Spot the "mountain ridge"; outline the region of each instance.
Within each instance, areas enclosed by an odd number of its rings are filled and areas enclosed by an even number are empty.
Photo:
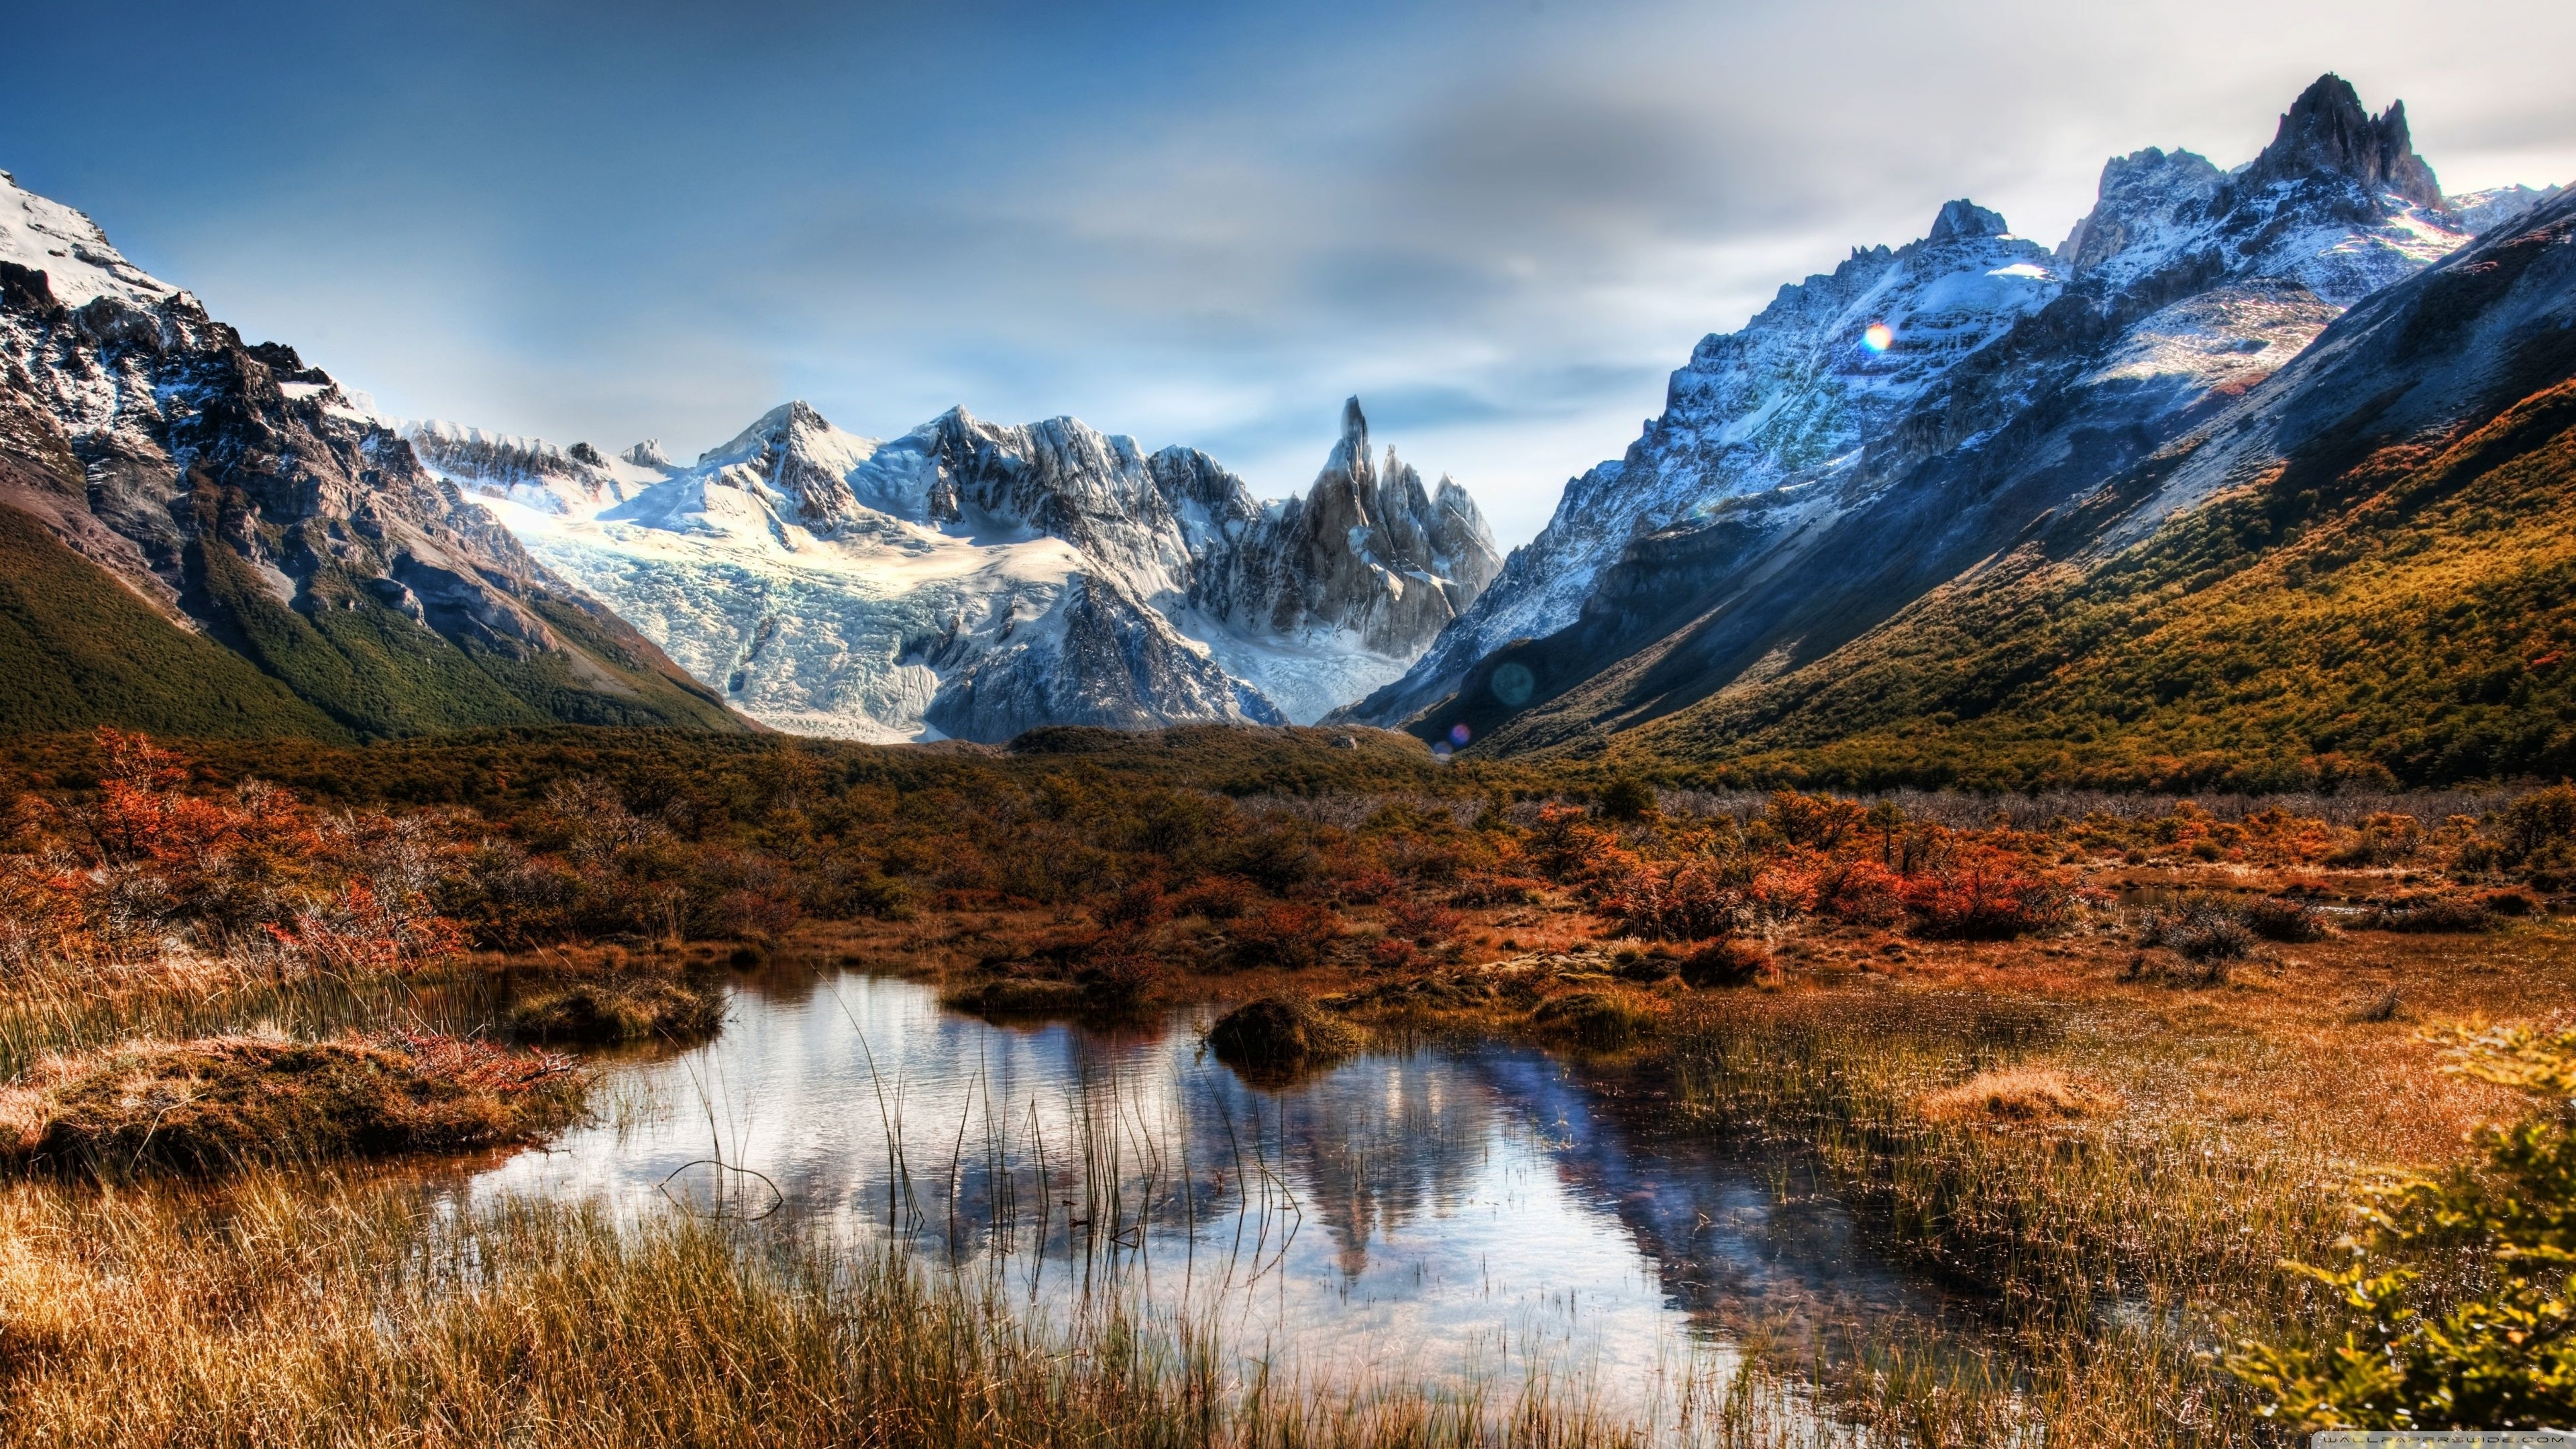
[[[2560,196],[2344,315],[2292,367],[1998,555],[1827,659],[1678,712],[1608,743],[1609,758],[1736,779],[1801,780],[1864,787],[1901,783],[2023,788],[2076,784],[2166,788],[2311,789],[2340,782],[2419,785],[2576,773],[2576,675],[2561,668],[2576,645],[2576,345],[2576,196]]]
[[[484,512],[420,468],[408,447],[330,379],[281,343],[249,344],[187,293],[132,267],[85,215],[23,190],[0,172],[0,446],[15,462],[10,502],[69,551],[123,586],[167,629],[227,648],[355,737],[376,737],[487,724],[584,722],[750,729],[636,632],[535,564]],[[193,646],[167,641],[164,653],[203,656]],[[44,620],[47,630],[75,629],[68,617]],[[43,611],[47,598],[22,596],[22,606]]]
[[[436,423],[406,424],[404,434],[441,475],[482,498],[532,552],[633,618],[698,676],[772,726],[862,738],[1003,738],[1035,726],[1308,722],[1398,673],[1482,586],[1499,562],[1481,513],[1452,479],[1430,488],[1392,452],[1372,457],[1364,412],[1352,398],[1333,454],[1304,495],[1266,502],[1204,452],[1176,445],[1153,452],[1065,417],[1017,426],[987,423],[958,406],[900,437],[881,441],[843,432],[801,400],[780,405],[687,467],[546,444]]]
[[[2401,107],[2372,118],[2346,83],[2328,74],[2294,101],[2271,145],[2232,174],[2190,153],[2146,149],[2107,161],[2095,206],[2057,249],[2024,244],[2030,291],[1949,324],[1975,341],[1925,358],[1921,384],[1875,415],[1849,407],[1847,379],[1904,355],[1919,333],[1905,310],[1965,268],[1924,268],[1941,253],[1931,236],[1891,254],[1915,262],[1901,289],[1879,295],[1817,277],[1789,288],[1744,331],[1705,339],[1630,455],[1570,484],[1549,530],[1589,524],[1589,557],[1554,560],[1547,599],[1515,589],[1515,564],[1406,678],[1348,714],[1489,751],[1588,752],[1658,717],[1814,664],[2234,401],[2299,354],[2346,308],[2472,241],[2466,223],[2381,182],[2422,194],[2433,173],[2412,151]],[[1830,406],[1844,427],[1804,454],[1783,443],[1772,420]],[[1748,368],[1743,359],[1784,353],[1813,360],[1802,375]],[[1885,249],[1856,249],[1836,278],[1866,267]],[[1710,436],[1756,442],[1733,454],[1696,446]],[[1543,628],[1492,629],[1515,612]],[[1544,532],[1524,556],[1534,560],[1554,541]],[[1963,229],[1935,219],[1945,244]]]

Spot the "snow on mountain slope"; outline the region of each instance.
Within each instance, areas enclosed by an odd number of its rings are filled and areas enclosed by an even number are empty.
[[[1400,723],[1452,694],[1496,650],[1573,626],[1621,556],[1661,530],[1726,524],[1792,549],[1791,532],[1812,542],[1933,456],[1975,454],[2043,398],[2062,414],[2095,416],[2094,437],[2065,439],[2030,465],[2045,470],[2120,430],[2129,440],[2098,454],[2105,461],[2186,426],[2199,410],[2254,386],[2305,348],[2346,307],[2463,246],[2475,231],[2412,149],[2401,105],[2372,118],[2347,83],[2328,75],[2300,95],[2257,160],[2230,173],[2187,151],[2142,150],[2106,163],[2094,209],[2054,251],[2006,234],[2001,217],[1962,201],[1946,206],[1925,239],[1898,250],[1858,250],[1833,273],[1787,288],[1740,332],[1704,339],[1668,389],[1667,407],[1623,457],[1570,482],[1546,530],[1507,560],[1502,575],[1403,679],[1350,712],[1373,723]],[[1742,557],[1766,557],[1763,588],[1799,589],[1815,572],[1750,546]],[[2483,218],[2528,201],[2516,195],[2455,199]],[[1620,585],[1631,613],[1659,591],[1634,577]]]
[[[1496,581],[1388,695],[1368,701],[1363,717],[1392,723],[1448,691],[1474,661],[1514,639],[1549,634],[1571,623],[1599,576],[1634,537],[1707,512],[1729,499],[1808,484],[1826,484],[1945,373],[2059,295],[2063,285],[2048,247],[2010,233],[2001,215],[1961,199],[1943,206],[1926,238],[1899,248],[1856,249],[1834,272],[1785,287],[1738,333],[1706,336],[1670,382],[1666,410],[1627,453],[1570,482],[1550,522],[1532,543],[1512,551]]]
[[[134,268],[83,214],[22,189],[0,172],[0,477],[0,500],[133,589],[171,623],[229,648],[312,709],[304,718],[359,737],[478,726],[582,722],[748,728],[634,631],[542,570],[487,514],[422,466],[370,405],[281,343],[248,344],[195,298]],[[81,620],[57,622],[76,638]]]
[[[2445,198],[2445,209],[2474,232],[2482,234],[2520,219],[2540,206],[2564,193],[2566,186],[2554,184],[2544,188],[2514,185],[2455,195]]]
[[[178,290],[145,273],[124,258],[86,214],[18,187],[11,173],[0,171],[0,259],[47,275],[54,300],[75,310],[104,295],[142,308],[179,295]]]
[[[1009,428],[954,411],[884,443],[840,431],[802,402],[783,405],[684,469],[642,444],[617,457],[423,423],[406,432],[435,468],[483,497],[529,552],[597,594],[745,712],[782,729],[875,740],[952,737],[999,741],[1036,725],[1310,721],[1396,677],[1493,574],[1497,555],[1474,503],[1451,481],[1430,492],[1390,452],[1383,470],[1368,465],[1365,421],[1352,401],[1343,441],[1308,497],[1267,505],[1204,454],[1174,447],[1154,454],[1068,418]]]

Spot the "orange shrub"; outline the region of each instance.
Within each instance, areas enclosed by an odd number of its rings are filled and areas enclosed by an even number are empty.
[[[1712,868],[1695,863],[1667,864],[1637,860],[1615,851],[1622,858],[1618,872],[1604,875],[1587,886],[1586,895],[1595,910],[1631,935],[1664,940],[1701,939],[1730,934],[1741,927],[1749,910],[1745,891],[1722,880]]]
[[[1324,949],[1341,933],[1342,921],[1336,913],[1318,904],[1284,901],[1243,919],[1233,930],[1236,963],[1247,966],[1275,966],[1298,970],[1319,963]]]
[[[1862,859],[1836,863],[1818,878],[1816,910],[1841,920],[1864,925],[1889,925],[1902,918],[1905,909],[1903,877],[1874,859]]]
[[[1169,918],[1171,906],[1158,882],[1151,879],[1134,881],[1106,900],[1094,904],[1092,911],[1095,920],[1104,927],[1149,927]]]
[[[1928,938],[1999,940],[2053,928],[2063,922],[2071,906],[2071,894],[2062,883],[2030,871],[2022,857],[1981,845],[1961,845],[1936,869],[1906,879],[1903,890],[1905,906],[1914,917],[1913,933]]]
[[[1457,912],[1435,904],[1401,900],[1391,905],[1387,912],[1387,932],[1390,936],[1408,939],[1422,945],[1434,945],[1457,934],[1463,924],[1463,917]]]
[[[1683,980],[1692,987],[1704,988],[1740,985],[1751,981],[1771,965],[1770,955],[1760,942],[1745,937],[1727,937],[1707,943],[1681,960],[1679,971]]]

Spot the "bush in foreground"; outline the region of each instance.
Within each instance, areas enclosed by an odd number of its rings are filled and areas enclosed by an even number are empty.
[[[2270,1413],[2304,1429],[2532,1429],[2576,1423],[2576,1112],[2576,1029],[2544,1036],[2517,1029],[2468,1036],[2462,1069],[2483,1079],[2532,1092],[2549,1105],[2516,1126],[2484,1132],[2485,1170],[2400,1184],[2361,1205],[2368,1232],[2353,1243],[2354,1259],[2341,1270],[2290,1265],[2334,1290],[2358,1322],[2333,1343],[2245,1344],[2230,1362],[2235,1373],[2273,1395]],[[2464,1248],[2487,1261],[2482,1293],[2450,1305],[2425,1301],[2417,1259],[2421,1251]]]
[[[1543,1002],[1532,1014],[1531,1024],[1546,1034],[1573,1045],[1595,1050],[1612,1051],[1635,1045],[1653,1030],[1654,1015],[1613,992],[1579,991]]]
[[[1208,1043],[1219,1060],[1256,1080],[1274,1079],[1351,1054],[1364,1043],[1360,1030],[1303,1000],[1267,996],[1244,1004],[1219,1017],[1209,1032]]]

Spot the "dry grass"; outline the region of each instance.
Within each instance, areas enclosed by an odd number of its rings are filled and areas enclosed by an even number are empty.
[[[1917,1113],[1930,1122],[1957,1122],[1992,1120],[2025,1122],[2081,1118],[2097,1110],[2096,1098],[2054,1069],[2018,1066],[1983,1071],[1966,1081],[1925,1094],[1917,1102]]]
[[[511,1035],[526,1040],[611,1044],[650,1040],[685,1041],[709,1034],[720,1025],[723,1005],[722,993],[706,985],[647,976],[635,979],[580,981],[538,991],[514,1003],[505,1020]]]
[[[257,1180],[216,1196],[85,1195],[18,1187],[0,1194],[0,1440],[23,1446],[406,1446],[937,1446],[1000,1445],[1395,1449],[1519,1445],[1565,1449],[1640,1444],[1642,1431],[1587,1410],[1547,1380],[1503,1390],[1469,1381],[1448,1392],[1407,1383],[1295,1384],[1228,1357],[1197,1327],[1147,1323],[1105,1304],[1061,1331],[1034,1327],[975,1283],[935,1277],[899,1257],[842,1251],[673,1216],[622,1231],[577,1209],[516,1205],[436,1226],[400,1187]],[[1687,1424],[1695,1442],[1743,1446],[1781,1442],[1780,1400],[1744,1375],[1694,1386]]]
[[[21,1168],[119,1176],[152,1169],[211,1175],[259,1162],[325,1161],[417,1151],[450,1151],[524,1141],[566,1124],[579,1112],[583,1077],[567,1059],[534,1053],[514,1054],[453,1037],[418,1033],[300,1042],[277,1036],[233,1036],[173,1043],[133,1042],[93,1053],[49,1058],[0,1094],[0,1156]]]

